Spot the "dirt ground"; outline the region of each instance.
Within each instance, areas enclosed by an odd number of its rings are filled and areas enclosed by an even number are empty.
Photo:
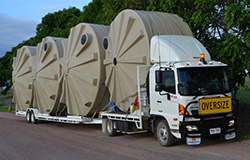
[[[151,132],[131,135],[122,135],[111,137],[101,131],[101,125],[77,125],[57,123],[48,122],[44,121],[40,121],[36,124],[26,123],[25,117],[19,117],[9,113],[0,112],[0,160],[7,160],[13,159],[24,160],[45,160],[79,159],[100,160],[98,159],[125,160],[131,159],[140,160],[167,160],[165,159],[186,160],[245,160],[250,158],[250,145],[249,141],[240,142],[236,140],[229,141],[221,140],[214,140],[204,139],[200,146],[189,146],[180,141],[175,143],[175,145],[170,147],[161,147]]]

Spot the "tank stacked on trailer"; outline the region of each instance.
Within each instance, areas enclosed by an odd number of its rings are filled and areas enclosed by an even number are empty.
[[[37,54],[33,76],[33,82],[34,86],[33,93],[34,100],[33,101],[33,108],[38,108],[39,112],[45,114],[56,115],[59,110],[60,105],[59,104],[59,100],[62,88],[62,83],[60,82],[61,72],[61,67],[59,63],[60,58],[64,57],[63,56],[63,52],[62,43],[63,38],[47,37],[42,40],[42,42],[37,45]]]
[[[107,88],[104,84],[105,80],[105,72],[103,64],[104,54],[104,50],[102,47],[102,41],[105,36],[107,36],[109,30],[109,26],[100,25],[94,24],[81,23],[76,26],[72,28],[68,39],[63,41],[64,52],[64,56],[61,61],[61,65],[63,69],[63,93],[61,97],[61,102],[66,104],[68,114],[73,115],[80,116],[91,116],[96,113],[102,110],[108,103],[109,97],[109,93]]]
[[[105,83],[105,72],[103,62],[105,54],[102,45],[103,38],[108,35],[109,26],[85,23],[81,23],[72,28],[68,39],[53,37],[46,37],[35,47],[29,47],[25,46],[18,50],[17,56],[14,60],[13,65],[13,73],[14,95],[13,102],[17,104],[17,111],[26,111],[27,108],[37,108],[41,114],[46,114],[54,116],[72,115],[77,116],[91,116],[102,110],[106,106],[107,106],[110,95]],[[26,93],[27,89],[27,95],[20,92]]]
[[[15,58],[13,58],[13,70],[12,74],[13,90],[13,103],[15,103],[18,111],[26,111],[26,109],[32,106],[32,102],[33,98],[32,93],[33,88],[32,79],[32,73],[34,69],[34,64],[36,56],[36,47],[27,46],[23,46],[23,47],[17,50],[17,54]]]
[[[38,108],[40,113],[59,116],[64,114],[80,116],[91,116],[107,107],[108,101],[112,101],[116,103],[120,110],[126,112],[135,98],[136,92],[136,65],[150,65],[150,39],[155,35],[182,35],[193,36],[189,27],[181,18],[176,15],[158,12],[135,11],[127,9],[119,13],[112,23],[110,28],[107,26],[85,23],[81,23],[71,29],[70,35],[67,39],[48,37],[44,38],[42,42],[37,45],[37,56],[32,71],[33,78],[30,78],[30,82],[32,90],[32,96],[29,101],[29,105],[24,105],[24,103],[18,103],[17,97],[21,97],[16,86],[14,86],[15,101],[18,106],[25,106],[24,110],[28,107]],[[15,60],[13,66],[14,70],[13,77],[16,77],[16,73],[18,69],[15,69]],[[13,78],[14,83],[17,78]]]
[[[151,38],[155,35],[180,35],[193,36],[192,32],[188,25],[181,18],[176,15],[167,13],[157,12],[136,11],[132,10],[124,10],[118,14],[114,21],[111,23],[109,35],[103,40],[107,42],[106,47],[106,57],[104,61],[106,72],[106,79],[105,83],[109,90],[111,95],[110,99],[115,102],[118,107],[123,111],[126,112],[135,99],[137,91],[137,78],[137,65],[150,65],[150,42]]]

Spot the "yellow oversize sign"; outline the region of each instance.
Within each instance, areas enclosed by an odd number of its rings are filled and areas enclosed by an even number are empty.
[[[199,100],[199,109],[200,115],[208,114],[221,113],[230,112],[232,111],[231,102],[231,97],[223,97],[221,98],[204,98]]]

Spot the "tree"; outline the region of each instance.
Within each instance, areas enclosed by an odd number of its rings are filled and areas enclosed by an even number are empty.
[[[68,37],[71,28],[77,24],[79,23],[79,19],[81,12],[80,10],[73,7],[71,8],[67,9],[53,13],[50,13],[43,17],[42,19],[42,23],[38,24],[36,34],[36,36],[29,39],[20,43],[16,46],[12,48],[11,52],[6,52],[5,56],[3,56],[0,60],[0,87],[4,88],[3,92],[1,93],[6,94],[11,87],[12,85],[12,67],[13,57],[15,57],[18,49],[25,45],[30,46],[35,46],[40,42],[41,42],[43,38],[47,36],[62,37]]]
[[[72,8],[60,10],[60,11],[52,13],[48,13],[47,15],[42,18],[42,23],[41,23],[37,25],[36,38],[41,39],[47,36],[51,36],[58,37],[67,38],[70,32],[70,29],[76,25],[78,24],[78,17],[80,17],[81,13],[82,12],[78,9],[74,7],[72,7]]]
[[[125,9],[142,10],[146,10],[147,6],[150,4],[149,0],[103,0],[104,5],[102,10],[104,19],[103,19],[102,23],[106,24],[110,24],[121,11]]]
[[[233,70],[235,77],[236,84],[235,88],[235,92],[239,87],[244,85],[245,78],[249,72],[247,73],[250,69],[250,27],[249,23],[250,13],[249,8],[250,2],[245,0],[241,1],[235,0],[222,0],[224,1],[216,0],[191,0],[187,1],[183,0],[150,0],[151,3],[147,10],[162,11],[176,14],[183,18],[187,22],[191,28],[193,32],[195,37],[201,41],[209,51],[211,55],[214,60],[222,61],[228,64]]]
[[[12,52],[6,52],[5,56],[1,58],[0,59],[0,87],[4,87],[4,90],[1,92],[4,94],[6,94],[11,87],[12,85],[11,81],[12,79],[12,58],[13,60]]]
[[[150,3],[149,0],[94,0],[86,6],[83,7],[83,11],[80,19],[81,19],[82,22],[109,25],[120,12],[125,9],[144,10],[145,10]]]
[[[102,23],[101,22],[103,18],[102,13],[103,4],[104,6],[103,0],[93,0],[93,1],[88,4],[88,5],[83,7],[83,12],[81,14],[80,20],[79,24],[81,22],[91,23],[100,24],[104,24]]]

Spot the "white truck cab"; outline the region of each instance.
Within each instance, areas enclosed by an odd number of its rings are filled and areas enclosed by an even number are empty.
[[[108,112],[101,112],[100,117],[104,118],[103,124],[104,132],[106,130],[110,136],[117,135],[111,133],[121,132],[128,133],[136,131],[130,128],[136,128],[137,131],[149,130],[155,133],[159,142],[163,146],[168,146],[173,145],[175,138],[180,139],[185,137],[187,145],[199,145],[204,137],[209,136],[213,136],[218,138],[223,136],[227,141],[236,137],[235,128],[236,130],[236,107],[232,108],[234,103],[237,107],[237,101],[231,98],[230,86],[226,74],[226,64],[212,60],[208,52],[202,44],[194,38],[189,36],[162,35],[152,37],[151,42],[151,63],[154,64],[148,68],[148,75],[145,79],[146,86],[146,95],[141,87],[141,82],[137,82],[140,110],[138,113],[138,119],[133,119],[134,115],[126,115]],[[138,78],[141,71],[138,71]],[[132,125],[137,127],[128,127]]]

